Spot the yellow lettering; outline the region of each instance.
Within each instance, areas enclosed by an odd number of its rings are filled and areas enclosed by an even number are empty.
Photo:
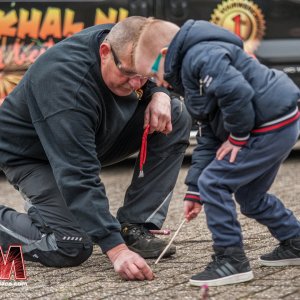
[[[38,10],[33,8],[32,10],[31,8],[31,19],[29,19],[29,11],[24,9],[20,9],[19,19],[18,32],[18,37],[23,39],[28,35],[29,37],[37,39],[38,37],[39,32],[39,28],[41,23],[42,16],[42,12]]]
[[[66,9],[65,11],[64,28],[63,32],[63,36],[68,36],[80,31],[84,28],[84,23],[82,22],[73,23],[74,21],[74,17],[75,13],[74,11],[70,9]]]
[[[100,24],[111,23],[115,23],[117,22],[117,18],[118,12],[116,9],[110,8],[109,7],[108,14],[107,16],[101,9],[97,8],[96,11],[95,21],[95,25]]]
[[[9,36],[14,37],[16,33],[16,28],[12,26],[14,26],[17,23],[18,19],[17,15],[15,10],[9,11],[6,15],[4,11],[0,10],[0,36]]]
[[[127,18],[129,14],[129,11],[123,8],[120,8],[119,11],[119,15],[118,20],[119,22]]]
[[[61,10],[58,8],[48,8],[40,31],[40,38],[45,39],[49,36],[53,36],[55,38],[62,38],[61,27]]]

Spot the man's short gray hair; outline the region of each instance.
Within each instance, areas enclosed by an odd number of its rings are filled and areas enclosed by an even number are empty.
[[[123,50],[125,49],[127,44],[131,43],[132,44],[136,43],[140,34],[148,19],[144,17],[140,16],[133,16],[127,18],[120,22],[115,25],[107,36],[107,40],[111,43],[116,53],[121,55]]]

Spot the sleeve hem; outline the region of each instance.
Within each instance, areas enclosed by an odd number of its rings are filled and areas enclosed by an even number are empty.
[[[101,239],[98,243],[103,253],[105,253],[111,249],[119,245],[119,244],[123,244],[125,243],[124,240],[121,235],[120,232],[112,232],[112,233],[104,238]]]
[[[229,142],[234,145],[236,146],[240,146],[241,147],[247,144],[248,141],[250,137],[250,134],[249,134],[245,136],[236,136],[232,134],[230,134],[228,138]]]
[[[187,193],[191,192],[196,193],[199,195],[199,191],[197,186],[191,185],[190,186],[189,184]]]
[[[153,94],[158,92],[162,92],[168,95],[169,97],[170,95],[169,91],[165,88],[161,87],[155,87],[151,89],[151,95],[153,95]]]
[[[185,197],[184,196],[184,201],[189,201],[201,204],[202,205],[203,205],[203,201],[200,196],[199,192],[197,192],[187,191]]]

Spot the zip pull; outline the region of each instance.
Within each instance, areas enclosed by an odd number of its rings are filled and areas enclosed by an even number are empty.
[[[198,121],[197,123],[198,127],[198,131],[200,138],[202,135],[202,122]]]
[[[203,88],[204,82],[201,78],[199,81],[199,86],[200,84],[199,89],[200,96],[203,96]]]
[[[143,178],[144,176],[144,174],[143,167],[146,161],[147,151],[147,140],[150,128],[150,127],[149,123],[144,130],[144,132],[142,138],[142,142],[140,152],[140,162],[139,166],[140,170],[138,178]]]

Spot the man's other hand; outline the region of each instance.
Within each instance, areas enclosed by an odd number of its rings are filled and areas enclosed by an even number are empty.
[[[144,129],[150,123],[150,132],[148,133],[153,133],[154,131],[159,132],[166,134],[170,133],[172,131],[171,114],[171,101],[169,96],[162,92],[158,92],[153,94],[151,102],[148,105],[145,111],[144,122]]]
[[[136,253],[128,249],[128,247],[124,244],[120,244],[110,250],[106,253],[111,261],[113,265],[115,270],[123,279],[128,280],[154,280],[154,275],[151,269],[144,259]]]

